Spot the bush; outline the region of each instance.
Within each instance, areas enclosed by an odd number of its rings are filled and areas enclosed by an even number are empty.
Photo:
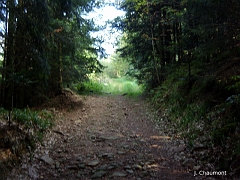
[[[44,131],[51,127],[53,125],[52,121],[53,117],[51,114],[46,111],[36,112],[38,111],[32,111],[29,109],[24,109],[22,110],[18,109],[14,109],[13,112],[13,121],[15,121],[22,125],[26,128],[32,128],[37,130]]]
[[[85,82],[84,82],[77,84],[77,91],[81,94],[88,94],[89,92],[93,92],[97,94],[101,94],[102,93],[103,85],[100,84],[96,82],[92,81],[87,81]]]
[[[142,93],[142,88],[134,81],[128,80],[125,78],[118,78],[114,79],[110,79],[110,81],[109,85],[104,87],[103,90],[104,92],[108,92],[112,94],[118,94],[120,95],[126,93],[129,95],[127,96],[136,96]]]

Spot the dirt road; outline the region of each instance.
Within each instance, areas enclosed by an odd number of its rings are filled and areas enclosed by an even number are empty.
[[[48,108],[52,106],[50,109],[56,114],[57,119],[54,128],[48,132],[44,141],[35,151],[32,155],[32,157],[26,156],[23,160],[22,164],[14,169],[8,179],[59,179],[63,180],[78,179],[135,179],[139,180],[144,179],[193,179],[193,173],[187,173],[185,168],[175,161],[171,150],[175,148],[170,137],[166,136],[161,132],[155,128],[152,116],[144,101],[131,99],[123,96],[79,96],[75,95],[68,98],[67,102],[62,99],[56,104],[52,103]],[[180,146],[175,144],[176,148]]]

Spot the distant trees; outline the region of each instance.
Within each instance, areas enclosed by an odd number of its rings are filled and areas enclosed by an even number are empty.
[[[240,47],[239,31],[240,27],[239,18],[240,2],[236,0],[223,0],[219,1],[213,0],[204,1],[200,0],[192,0],[188,1],[180,0],[175,1],[169,0],[155,0],[151,1],[139,0],[126,0],[121,2],[120,8],[126,11],[126,16],[122,20],[116,19],[112,27],[122,28],[125,33],[123,38],[126,43],[125,47],[119,49],[122,57],[127,58],[137,71],[135,75],[140,81],[143,81],[151,87],[155,87],[161,84],[167,75],[169,70],[174,70],[182,65],[186,65],[189,77],[191,74],[191,66],[194,64],[201,64],[201,68],[223,60],[239,57]]]
[[[110,58],[109,60],[105,61],[101,61],[101,63],[105,68],[103,72],[104,72],[103,74],[108,76],[110,78],[118,78],[127,76],[128,71],[130,70],[129,63],[125,60],[121,58],[120,58],[118,53],[114,53]]]
[[[83,80],[86,73],[90,73],[94,70],[99,71],[101,67],[97,60],[97,53],[103,49],[93,47],[93,45],[97,40],[90,37],[89,31],[96,30],[92,21],[83,19],[82,15],[91,11],[94,6],[98,6],[100,3],[90,0],[81,0],[79,1],[71,0],[0,0],[0,18],[2,26],[6,28],[1,30],[1,36],[3,40],[1,45],[3,49],[3,58],[1,70],[1,102],[2,106],[9,110],[15,107],[23,108],[27,105],[35,104],[43,99],[48,95],[57,93],[63,86],[70,86],[73,82]]]

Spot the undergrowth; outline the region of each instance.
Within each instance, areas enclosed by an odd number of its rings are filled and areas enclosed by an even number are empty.
[[[140,95],[142,93],[142,89],[135,81],[129,80],[125,78],[117,78],[113,79],[110,79],[108,84],[105,86],[104,86],[103,90],[104,92],[108,92],[115,95],[120,95],[125,93],[129,96],[130,96],[134,97]]]
[[[212,157],[209,157],[208,161],[215,161],[216,165],[216,169],[229,169],[231,165],[233,169],[238,167],[233,167],[234,160],[233,157],[237,157],[240,161],[240,123],[239,119],[240,115],[240,76],[235,76],[225,77],[221,80],[218,75],[208,74],[203,75],[202,71],[198,69],[192,69],[191,77],[189,78],[186,70],[187,66],[180,66],[180,68],[173,71],[172,72],[159,87],[151,91],[151,102],[158,108],[160,112],[165,112],[170,120],[169,128],[175,128],[175,131],[183,138],[187,139],[188,145],[190,148],[200,144],[206,148],[214,149]]]
[[[0,175],[0,179],[6,179],[7,174],[9,173],[13,166],[15,166],[20,162],[19,159],[24,156],[28,152],[32,158],[33,154],[33,150],[35,149],[38,142],[42,142],[44,134],[47,130],[52,127],[53,123],[53,115],[49,112],[45,110],[39,111],[35,111],[28,109],[14,109],[10,112],[0,107],[0,145],[2,152],[8,152],[8,157],[1,158],[5,155],[1,154],[0,167],[1,171]]]
[[[0,114],[1,119],[4,119],[4,117],[8,117],[8,121],[7,124],[11,126],[17,126],[27,138],[28,139],[27,146],[32,147],[30,148],[35,148],[35,144],[42,141],[43,136],[47,129],[51,128],[53,124],[53,115],[49,112],[45,110],[39,111],[35,111],[28,109],[30,108],[24,109],[13,109],[13,110],[10,114],[10,120],[9,117],[9,111],[6,110],[2,108],[1,107]]]
[[[93,81],[85,81],[87,82],[82,82],[77,84],[75,88],[77,89],[78,93],[83,94],[87,94],[95,92],[93,93],[97,94],[101,94],[103,90],[103,85],[97,82]]]
[[[108,83],[101,83],[91,80],[86,82],[80,83],[79,82],[76,86],[77,91],[81,94],[93,94],[91,93],[98,94],[109,94],[118,95],[127,94],[127,96],[135,97],[141,94],[142,92],[142,87],[138,85],[135,81],[129,80],[123,77],[121,78],[110,78],[108,79]]]

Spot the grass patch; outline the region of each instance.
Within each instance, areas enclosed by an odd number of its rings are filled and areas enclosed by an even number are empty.
[[[134,97],[140,95],[142,92],[142,87],[138,85],[135,81],[132,81],[125,78],[117,78],[115,79],[110,79],[108,84],[103,87],[103,91],[107,93],[110,93],[116,95],[120,95],[126,93],[127,93],[128,96],[130,96]]]
[[[103,85],[97,82],[89,80],[89,81],[84,82],[80,83],[77,84],[76,87],[78,93],[86,95],[87,94],[93,93],[98,94],[102,94],[103,89]]]
[[[123,78],[110,78],[108,79],[108,83],[99,83],[95,81],[91,80],[86,82],[80,83],[77,84],[76,87],[75,87],[80,94],[88,95],[89,94],[106,94],[121,95],[126,93],[128,96],[135,97],[139,95],[143,92],[143,88],[134,81],[132,80],[128,80],[127,78],[121,77]]]
[[[46,110],[38,111],[33,111],[29,109],[15,109],[11,112],[10,117],[10,127],[9,124],[9,117],[9,111],[6,110],[2,108],[0,110],[0,121],[2,121],[0,124],[0,142],[1,152],[9,154],[3,158],[1,153],[0,169],[2,170],[0,174],[0,179],[6,179],[7,174],[10,173],[11,169],[19,163],[19,157],[23,157],[27,152],[30,153],[30,159],[33,155],[33,150],[35,149],[38,142],[42,142],[46,130],[50,128],[53,124],[53,115]]]
[[[10,127],[16,127],[20,130],[22,131],[22,135],[26,136],[29,142],[23,142],[26,143],[31,143],[26,145],[32,148],[36,147],[35,146],[35,143],[41,141],[43,137],[44,132],[53,126],[53,115],[49,112],[45,110],[39,111],[33,111],[29,109],[14,109],[11,113]],[[0,118],[3,119],[3,118],[8,116],[10,112],[6,110],[1,108],[0,111]],[[25,138],[26,137],[22,138],[25,139]]]

